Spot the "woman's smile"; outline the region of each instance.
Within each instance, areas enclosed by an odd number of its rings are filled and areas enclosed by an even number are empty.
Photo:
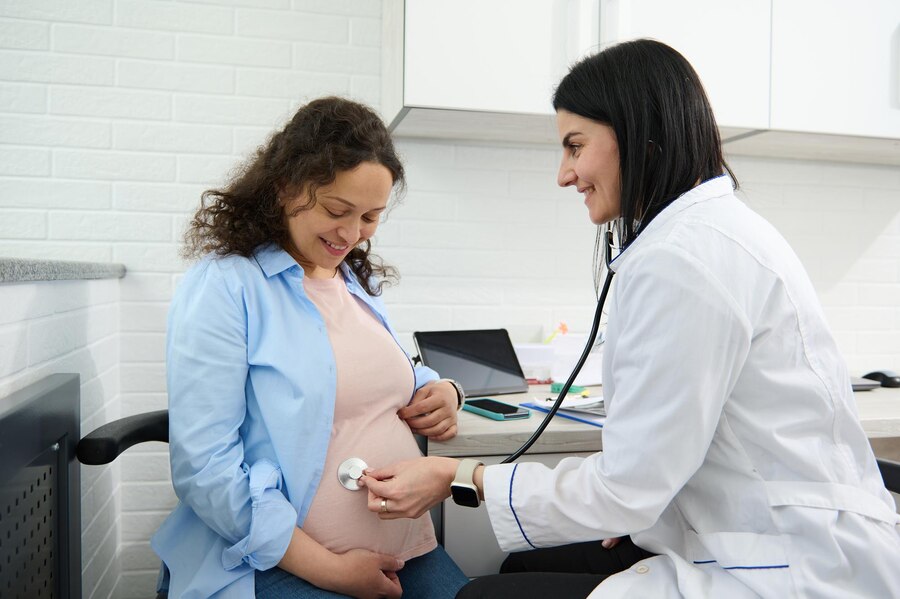
[[[320,238],[324,245],[327,251],[331,254],[335,256],[342,256],[349,250],[350,246],[346,244],[339,244],[333,243],[323,238]]]

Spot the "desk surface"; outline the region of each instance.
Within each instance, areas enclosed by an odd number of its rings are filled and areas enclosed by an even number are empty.
[[[428,451],[430,455],[459,457],[468,456],[509,455],[524,443],[541,422],[544,414],[533,410],[532,416],[526,420],[495,421],[464,411],[459,414],[459,434],[448,442],[429,442]],[[855,393],[861,422],[864,430],[869,438],[888,437],[900,437],[900,389],[879,388],[869,391]],[[603,429],[556,416],[529,453],[561,453],[592,452],[601,450],[601,433]],[[550,395],[549,386],[531,386],[527,393],[496,396],[498,400],[510,403],[520,403]],[[601,388],[591,388],[592,394],[600,396]]]

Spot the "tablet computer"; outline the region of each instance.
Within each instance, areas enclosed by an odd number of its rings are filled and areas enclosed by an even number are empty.
[[[462,385],[467,397],[526,392],[528,386],[507,331],[503,329],[414,332],[413,338],[423,364],[437,371],[441,377],[454,379]]]

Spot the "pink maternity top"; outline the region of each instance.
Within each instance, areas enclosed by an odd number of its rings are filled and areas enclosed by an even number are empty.
[[[362,548],[391,555],[403,560],[423,555],[436,547],[436,539],[429,513],[417,519],[382,520],[368,510],[366,489],[351,491],[340,485],[337,474],[338,467],[346,458],[359,457],[374,469],[422,455],[408,426],[396,413],[410,401],[414,387],[414,374],[409,359],[388,331],[363,303],[350,294],[342,277],[332,279],[303,279],[304,289],[324,319],[334,354],[337,374],[334,421],[322,479],[303,526],[306,533],[333,552],[342,553],[354,548]]]

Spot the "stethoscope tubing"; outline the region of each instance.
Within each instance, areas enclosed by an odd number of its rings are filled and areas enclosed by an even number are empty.
[[[573,370],[561,390],[554,404],[538,427],[526,442],[517,450],[500,463],[509,463],[515,461],[530,449],[544,431],[560,407],[574,381],[585,363],[593,347],[599,328],[600,320],[614,273],[612,269],[608,267],[608,272],[601,292],[598,301],[588,339],[583,351]]]

